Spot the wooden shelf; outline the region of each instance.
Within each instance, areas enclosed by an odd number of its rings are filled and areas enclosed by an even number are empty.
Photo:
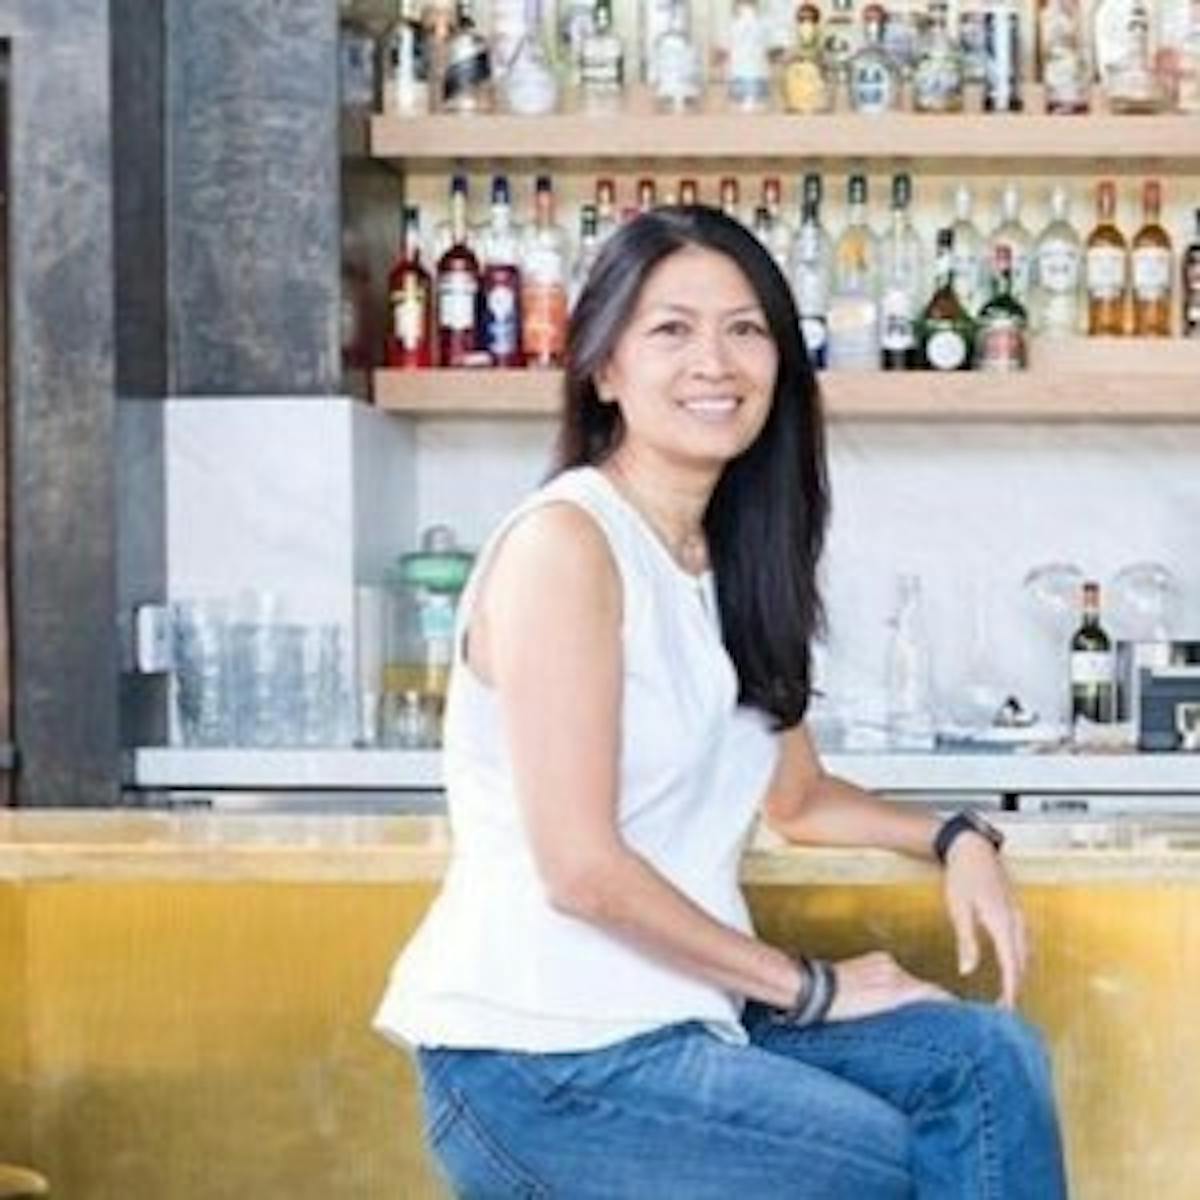
[[[1037,345],[1032,370],[1018,374],[825,372],[821,385],[828,415],[834,420],[1107,422],[1124,423],[1200,421],[1200,340],[1079,339],[1068,343]],[[534,370],[451,370],[418,371],[379,370],[374,373],[374,401],[381,409],[420,416],[553,416],[560,402],[561,372]]]
[[[654,114],[635,102],[629,110],[603,117],[564,113],[533,118],[507,115],[439,115],[409,119],[374,115],[370,120],[370,152],[375,159],[404,160],[409,170],[465,157],[486,161],[521,159],[695,161],[779,159],[798,160],[879,159],[889,161],[942,162],[981,169],[995,163],[1052,164],[1058,172],[1120,169],[1121,163],[1141,171],[1179,174],[1195,170],[1200,161],[1200,118],[1175,114],[1152,116],[997,114],[930,115],[898,113],[879,118],[850,114],[807,116],[721,112],[674,116]]]

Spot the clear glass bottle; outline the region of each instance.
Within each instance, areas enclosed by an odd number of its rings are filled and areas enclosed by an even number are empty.
[[[1112,180],[1100,181],[1097,190],[1097,221],[1087,239],[1085,254],[1085,284],[1088,301],[1088,335],[1093,336],[1122,336],[1125,332],[1125,314],[1128,291],[1128,257],[1126,240],[1115,224],[1116,192]]]
[[[1046,112],[1054,114],[1081,114],[1089,111],[1091,72],[1082,27],[1079,0],[1042,0],[1038,16],[1038,53],[1041,77],[1044,87]]]
[[[397,18],[384,33],[379,46],[381,69],[381,107],[384,114],[391,116],[413,116],[427,114],[431,109],[430,60],[426,30],[420,19],[417,0],[402,0]]]
[[[621,108],[625,79],[625,58],[623,41],[613,26],[611,0],[595,0],[592,29],[583,40],[580,62],[580,107],[584,112],[601,115],[614,113]]]
[[[961,300],[955,285],[954,260],[954,234],[950,228],[942,228],[937,235],[937,261],[935,290],[920,319],[918,330],[921,363],[924,369],[954,371],[971,369],[975,332],[974,321]]]
[[[945,0],[933,0],[929,7],[928,33],[914,70],[912,92],[914,109],[919,112],[944,113],[962,112],[964,104],[964,72],[961,52],[955,40],[951,38],[948,27],[948,7]]]
[[[849,96],[851,109],[856,112],[869,115],[879,115],[897,109],[900,97],[900,74],[897,66],[883,46],[884,10],[880,5],[871,3],[863,11],[863,41],[849,63]]]
[[[580,227],[578,248],[572,268],[568,299],[569,309],[573,309],[586,283],[592,267],[603,245],[599,234],[597,212],[594,205],[584,203],[580,210]]]
[[[812,175],[806,177],[802,192],[801,220],[793,246],[788,275],[796,302],[805,344],[811,363],[815,369],[825,368],[827,359],[827,330],[832,258],[830,240],[820,220],[820,176]]]
[[[685,0],[671,0],[666,27],[657,35],[652,48],[652,86],[656,105],[661,112],[685,112],[698,109],[703,93],[703,73],[700,53],[689,28],[688,10]]]
[[[521,313],[520,308],[521,284],[519,263],[521,256],[521,232],[513,220],[508,178],[498,174],[492,180],[490,218],[479,238],[479,251],[482,264],[481,289],[481,348],[490,355],[492,366],[510,368],[522,365]]]
[[[645,177],[638,180],[636,187],[636,207],[635,212],[639,214],[648,212],[658,206],[657,187],[655,180],[649,177]]]
[[[1175,107],[1178,112],[1191,115],[1200,114],[1200,0],[1190,0],[1188,8],[1188,22],[1181,41],[1178,57],[1175,97]]]
[[[761,205],[767,215],[766,236],[764,244],[775,260],[781,271],[786,274],[794,237],[794,231],[783,211],[781,179],[773,176],[764,179],[762,184]]]
[[[1146,0],[1103,0],[1096,13],[1098,63],[1109,109],[1115,113],[1154,113],[1165,108],[1165,98],[1159,78],[1154,68],[1150,11]],[[1110,24],[1123,19],[1123,27],[1117,23],[1114,38],[1100,42],[1101,33],[1111,34]],[[1100,57],[1102,45],[1105,57]]]
[[[916,575],[905,573],[898,576],[896,603],[888,622],[890,631],[885,654],[886,719],[889,748],[909,751],[932,750],[935,740],[935,723],[930,645],[924,618],[920,580]]]
[[[1196,208],[1194,215],[1194,231],[1192,240],[1181,255],[1182,294],[1181,328],[1182,336],[1190,338],[1200,338],[1200,208]]]
[[[472,0],[457,0],[455,25],[446,46],[446,62],[441,81],[442,108],[448,112],[461,114],[492,111],[494,104],[493,80],[489,45],[476,26]]]
[[[594,30],[594,0],[560,0],[558,7],[558,58],[563,67],[566,80],[570,86],[577,88],[581,81],[583,46],[586,39]]]
[[[558,76],[553,65],[545,42],[540,0],[527,0],[525,27],[506,66],[501,85],[507,108],[513,114],[535,116],[553,113],[558,106],[559,94]]]
[[[884,370],[911,370],[918,368],[917,323],[925,278],[923,247],[911,220],[912,181],[907,173],[893,176],[891,225],[880,246],[881,346],[880,364]]]
[[[854,9],[854,0],[832,0],[832,5],[825,16],[822,39],[824,63],[830,78],[835,100],[834,107],[843,107],[848,103],[849,71],[850,62],[861,43],[861,36]]]
[[[828,340],[827,361],[831,369],[876,370],[879,364],[878,248],[875,236],[868,223],[867,210],[867,181],[865,176],[855,173],[848,180],[848,223],[834,245],[833,284],[828,313]]]
[[[983,99],[983,109],[988,112],[1017,112],[1022,110],[1021,13],[1014,0],[985,0],[983,19],[985,72]]]
[[[996,247],[993,272],[993,290],[990,299],[981,307],[977,319],[975,350],[975,366],[977,370],[989,372],[1023,370],[1028,366],[1028,319],[1026,307],[1013,295],[1013,275],[1010,249],[1003,244]]]
[[[1148,179],[1143,186],[1143,225],[1134,236],[1131,246],[1131,263],[1132,333],[1140,337],[1168,337],[1171,333],[1171,317],[1174,271],[1172,241],[1161,220],[1162,195],[1160,182]]]
[[[718,206],[724,214],[732,219],[742,221],[740,198],[740,188],[737,178],[730,176],[722,178],[719,183],[718,200]]]
[[[1033,258],[1032,322],[1038,333],[1050,337],[1075,336],[1081,332],[1081,305],[1083,274],[1082,241],[1069,216],[1069,196],[1065,187],[1058,185],[1051,191],[1050,220],[1037,238]]]
[[[1020,220],[1021,197],[1017,184],[1009,183],[1003,189],[1001,207],[1001,220],[990,236],[988,249],[990,260],[994,264],[996,248],[1003,245],[1009,249],[1013,279],[1013,294],[1024,304],[1029,294],[1031,259],[1033,240],[1031,233]]]
[[[743,111],[762,111],[770,106],[770,70],[768,29],[756,0],[735,0],[729,28],[729,72],[727,84],[727,93],[730,106]]]
[[[972,195],[968,185],[960,184],[955,188],[954,201],[955,220],[952,225],[955,285],[960,299],[970,313],[976,313],[988,295],[987,279],[989,274],[985,239],[972,218]]]
[[[550,176],[538,176],[535,190],[535,219],[527,232],[521,268],[521,319],[524,357],[527,365],[535,367],[561,366],[565,349],[568,302],[568,241],[565,231],[556,223],[553,187]]]
[[[618,222],[615,181],[610,178],[597,178],[595,186],[594,200],[597,216],[597,231],[599,239],[602,243],[616,230]]]
[[[785,109],[790,112],[804,114],[828,112],[833,107],[834,89],[825,67],[820,28],[820,11],[813,3],[804,3],[797,9],[795,42],[783,65],[783,96]]]
[[[694,206],[701,202],[698,183],[694,178],[685,178],[680,180],[678,195],[678,204],[685,206]]]
[[[384,360],[388,367],[406,369],[427,368],[433,364],[433,310],[432,281],[423,261],[419,210],[412,205],[404,209],[401,251],[388,276],[388,326],[385,337]]]
[[[927,37],[929,16],[918,5],[918,0],[895,0],[886,7],[882,44],[895,63],[906,87],[911,81]]]

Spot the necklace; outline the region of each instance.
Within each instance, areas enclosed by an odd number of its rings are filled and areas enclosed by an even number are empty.
[[[677,564],[688,574],[697,575],[708,569],[709,565],[706,535],[701,525],[696,525],[680,534],[669,530],[670,522],[656,513],[655,506],[639,495],[637,490],[615,462],[605,474],[616,489],[645,522]]]

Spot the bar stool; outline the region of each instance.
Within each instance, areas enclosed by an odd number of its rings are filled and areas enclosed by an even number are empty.
[[[47,1196],[50,1192],[48,1183],[44,1177],[35,1171],[12,1165],[0,1163],[0,1200],[22,1200],[29,1197]]]

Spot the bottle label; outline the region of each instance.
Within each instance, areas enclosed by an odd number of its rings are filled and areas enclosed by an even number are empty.
[[[393,332],[397,341],[406,350],[412,351],[422,348],[425,332],[425,314],[428,298],[424,286],[416,279],[406,280],[402,290],[392,293]]]
[[[560,359],[564,350],[567,319],[567,295],[564,287],[557,283],[547,283],[531,280],[521,290],[521,316],[523,348],[526,356],[535,362],[551,362]]]
[[[968,348],[965,338],[954,328],[943,328],[932,333],[927,340],[925,346],[925,355],[930,367],[939,370],[956,370],[961,368],[967,360]]]
[[[962,302],[969,307],[977,307],[984,274],[982,260],[979,253],[969,248],[959,249],[960,240],[956,235],[955,242],[955,251],[953,255],[954,289]]]
[[[874,61],[853,64],[851,91],[853,106],[857,111],[870,114],[878,114],[888,111],[893,105],[893,91],[892,78],[885,64]]]
[[[1009,318],[993,321],[981,330],[978,341],[979,355],[978,368],[987,371],[1007,371],[1024,369],[1026,362],[1026,347],[1024,331],[1019,323]]]
[[[784,77],[784,89],[787,106],[791,111],[804,114],[820,112],[826,107],[827,101],[825,80],[819,65],[812,61],[798,61],[787,66]]]
[[[1070,676],[1072,685],[1092,686],[1113,683],[1115,675],[1114,657],[1111,651],[1073,651],[1070,657]]]
[[[1020,71],[1020,41],[1019,16],[1015,11],[993,10],[984,13],[984,40],[985,58],[984,107],[989,110],[1012,111],[1020,109],[1019,81]]]
[[[485,291],[484,311],[483,348],[492,354],[495,359],[500,360],[509,358],[516,354],[519,344],[519,312],[517,292],[510,282],[497,282]]]
[[[824,316],[805,315],[801,317],[800,324],[803,338],[810,357],[816,359],[819,354],[823,357],[823,353],[827,339],[826,322]]]
[[[1038,249],[1036,258],[1038,281],[1043,290],[1058,295],[1073,293],[1077,290],[1080,280],[1080,256],[1078,248],[1066,240],[1053,239],[1045,241]]]
[[[656,93],[661,99],[687,103],[698,98],[701,91],[699,63],[694,47],[683,37],[666,36],[660,41],[655,59],[655,71],[654,78]]]
[[[1091,298],[1099,300],[1115,300],[1120,298],[1126,283],[1126,257],[1124,251],[1116,247],[1098,246],[1089,249],[1086,254],[1086,286]]]
[[[1089,102],[1086,63],[1072,45],[1059,44],[1051,47],[1047,52],[1043,72],[1047,109],[1051,112],[1071,112],[1086,111]]]
[[[836,368],[863,369],[873,370],[879,367],[878,316],[877,307],[871,299],[850,296],[835,301],[830,310],[827,323],[829,366]]]
[[[937,56],[930,54],[918,64],[913,80],[914,106],[920,110],[936,112],[959,109],[962,105],[963,79],[959,61],[948,55]]]
[[[1164,299],[1170,294],[1171,280],[1171,255],[1167,249],[1160,247],[1143,247],[1134,251],[1132,257],[1134,293],[1140,301],[1155,301]]]
[[[486,46],[475,37],[460,36],[451,40],[447,51],[448,59],[443,78],[442,92],[444,101],[452,105],[471,97],[491,79],[490,59]]]
[[[914,326],[911,299],[908,292],[899,288],[890,288],[885,291],[882,301],[881,345],[884,350],[893,351],[907,351],[915,345]]]
[[[466,271],[453,270],[439,277],[437,288],[437,299],[438,323],[440,328],[455,331],[465,331],[474,329],[478,294],[478,282],[474,276]]]
[[[807,269],[802,267],[796,272],[795,279],[796,299],[797,307],[802,314],[823,316],[827,307],[827,287],[823,273],[818,269]]]

